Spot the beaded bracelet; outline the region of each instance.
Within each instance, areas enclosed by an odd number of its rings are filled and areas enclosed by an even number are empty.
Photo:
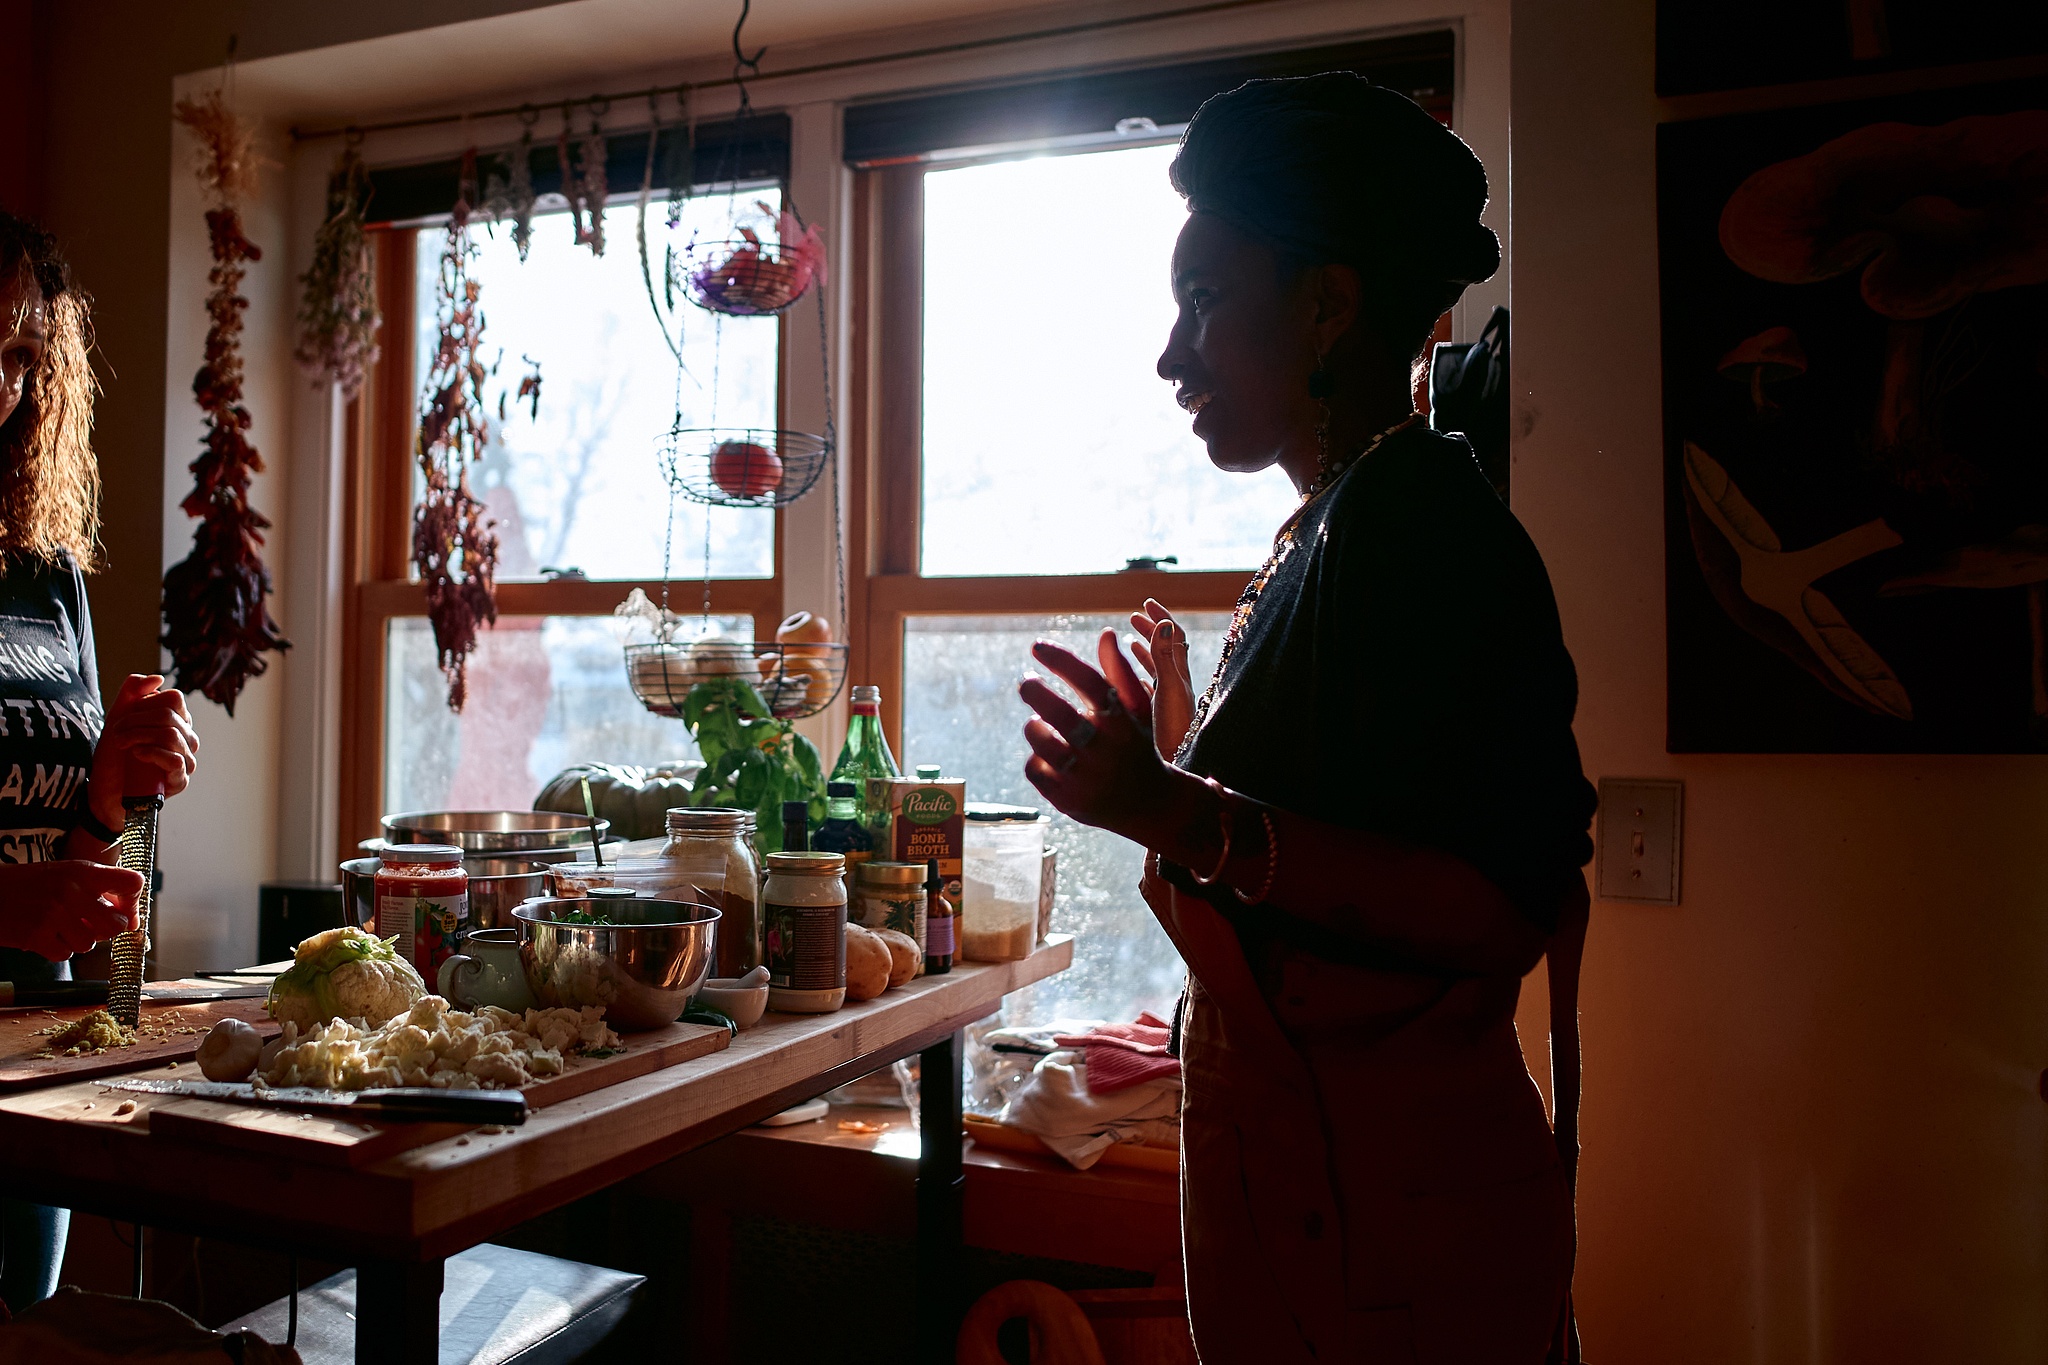
[[[1245,905],[1257,905],[1265,903],[1272,891],[1276,879],[1278,863],[1277,836],[1274,823],[1269,812],[1262,807],[1259,812],[1264,827],[1267,851],[1267,865],[1265,877],[1259,891],[1254,895],[1249,896],[1233,887],[1233,894]]]

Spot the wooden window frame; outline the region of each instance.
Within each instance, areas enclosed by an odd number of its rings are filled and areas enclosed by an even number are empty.
[[[351,857],[359,841],[380,835],[384,798],[384,688],[388,623],[395,618],[426,616],[423,589],[410,577],[413,468],[418,385],[414,327],[416,255],[410,248],[415,229],[373,229],[379,303],[384,319],[380,358],[346,416],[341,522],[344,669],[338,797],[339,848]],[[500,581],[495,597],[500,617],[549,616],[606,616],[635,586],[658,598],[660,580]],[[712,580],[712,613],[753,618],[756,635],[781,618],[784,589],[785,524],[776,511],[772,578]],[[778,410],[786,401],[778,380]],[[694,585],[687,597],[700,600]]]
[[[853,171],[851,254],[852,270],[849,442],[849,607],[853,674],[882,688],[882,721],[894,752],[903,754],[903,665],[908,621],[919,615],[978,615],[1129,614],[1150,596],[1183,613],[1231,611],[1254,569],[1223,571],[1126,571],[1064,575],[927,576],[920,572],[922,431],[923,179],[931,164],[910,162]]]

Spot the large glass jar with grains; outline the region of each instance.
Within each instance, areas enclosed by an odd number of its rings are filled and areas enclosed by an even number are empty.
[[[761,862],[753,840],[755,821],[754,813],[736,809],[708,807],[704,808],[672,808],[666,812],[667,841],[660,856],[675,862],[696,899],[723,912],[717,931],[715,977],[742,976],[762,963],[761,898]]]

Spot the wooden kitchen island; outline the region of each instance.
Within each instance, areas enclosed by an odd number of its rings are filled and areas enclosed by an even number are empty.
[[[0,1096],[0,1149],[8,1153],[13,1196],[130,1221],[352,1263],[358,1267],[357,1361],[435,1365],[443,1260],[513,1227],[915,1052],[924,1058],[917,1184],[920,1356],[950,1360],[962,1200],[961,1142],[929,1139],[961,1132],[960,1086],[930,1083],[962,1072],[964,1026],[995,1012],[1005,995],[1069,967],[1072,939],[1056,934],[1023,961],[1000,964],[967,963],[827,1015],[770,1014],[721,1049],[533,1110],[524,1126],[496,1133],[438,1125],[419,1144],[357,1162],[309,1135],[333,1126],[310,1118],[306,1141],[279,1140],[279,1120],[265,1114],[259,1141],[207,1140],[227,1125],[190,1121],[233,1107],[109,1090],[98,1077]],[[190,1063],[126,1074],[196,1076]],[[369,1125],[345,1125],[376,1141]]]

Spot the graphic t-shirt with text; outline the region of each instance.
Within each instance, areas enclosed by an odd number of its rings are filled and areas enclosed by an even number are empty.
[[[16,562],[0,574],[0,863],[23,863],[62,859],[65,839],[87,811],[87,785],[93,752],[104,722],[83,577],[68,556],[59,563]]]

